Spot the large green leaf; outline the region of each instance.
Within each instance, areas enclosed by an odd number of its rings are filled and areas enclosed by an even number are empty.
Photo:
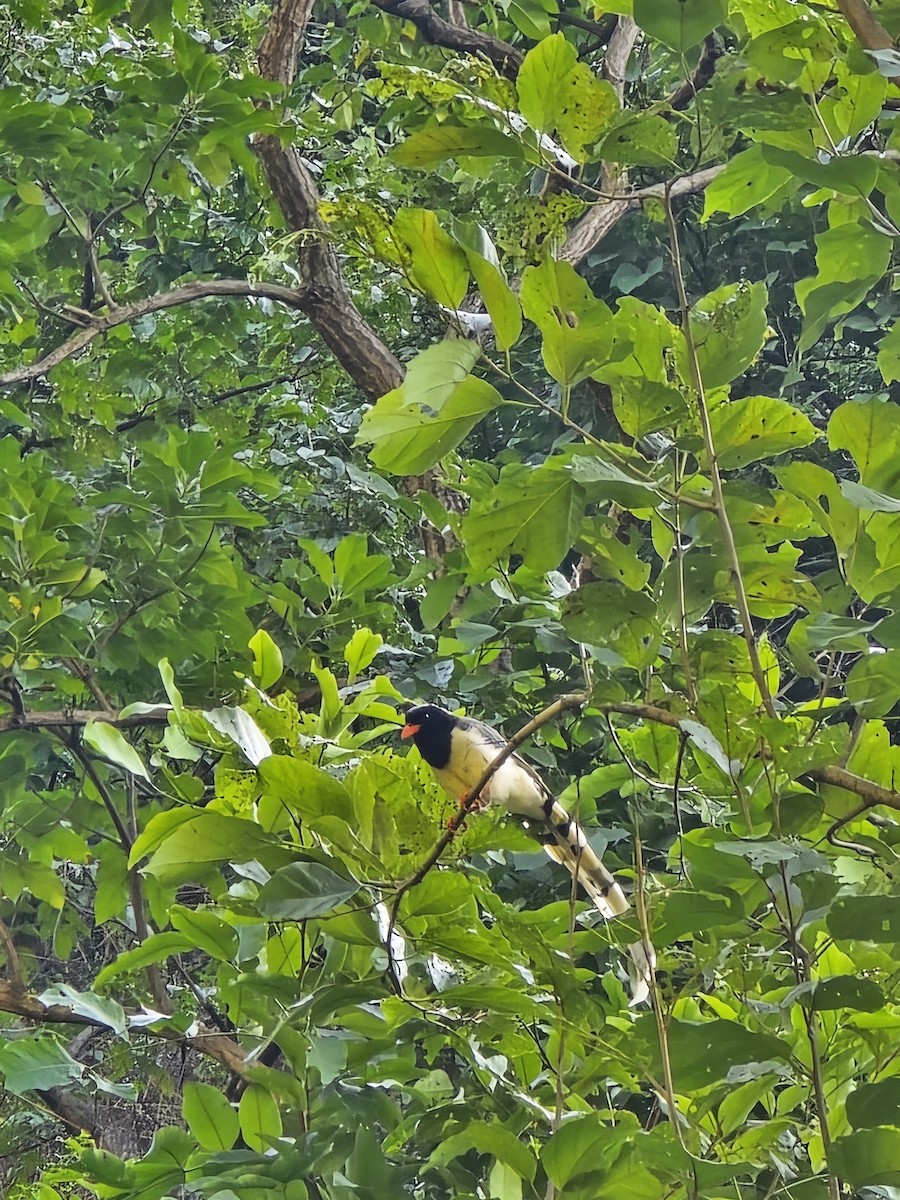
[[[634,19],[646,33],[679,52],[684,52],[699,42],[726,18],[727,7],[726,0],[676,0],[675,4],[664,0],[634,0]]]
[[[548,258],[538,267],[528,267],[523,274],[520,297],[525,316],[537,325],[542,335],[542,358],[549,373],[561,384],[572,387],[610,359],[612,347],[613,329],[612,315],[607,305],[593,295],[588,285],[568,263],[554,261]]]
[[[463,534],[468,555],[476,566],[485,566],[519,552],[528,564],[536,570],[545,571],[556,567],[571,544],[583,512],[583,491],[570,472],[547,465],[535,468],[516,462],[502,469],[498,482],[475,499],[463,523]]]
[[[816,237],[818,274],[798,282],[795,289],[797,300],[805,318],[799,342],[800,352],[808,350],[819,338],[828,325],[857,307],[886,271],[891,251],[891,240],[866,222],[842,219]]]
[[[846,402],[834,410],[828,425],[829,445],[834,449],[844,450],[851,454],[859,472],[861,482],[868,487],[891,495],[900,489],[900,407],[894,402],[871,397],[863,400]]]
[[[3,1078],[5,1089],[16,1095],[23,1095],[31,1091],[64,1087],[81,1078],[84,1068],[68,1054],[64,1048],[52,1037],[45,1036],[38,1039],[30,1038],[7,1043],[0,1048],[0,1074]]]
[[[413,133],[391,151],[390,157],[401,166],[424,169],[450,158],[460,158],[466,156],[480,156],[520,158],[523,152],[520,142],[488,124],[462,125],[450,122],[427,127]]]
[[[269,919],[299,921],[328,913],[355,894],[360,886],[356,880],[348,879],[319,862],[294,862],[276,871],[260,891],[256,905],[261,914]]]
[[[421,474],[458,446],[481,419],[501,403],[501,397],[493,386],[476,377],[468,376],[456,385],[450,398],[436,411],[408,400],[406,390],[401,388],[386,394],[364,415],[357,437],[358,442],[372,444],[371,459],[378,467],[396,474]]]
[[[411,256],[412,274],[415,283],[440,304],[453,309],[457,308],[465,296],[469,280],[469,272],[464,253],[453,238],[441,227],[435,213],[427,209],[409,208],[399,210],[394,220],[394,228],[397,238],[408,247]]]
[[[202,1149],[209,1151],[229,1150],[235,1144],[239,1131],[239,1121],[237,1113],[220,1089],[205,1083],[190,1081],[184,1085],[182,1111],[185,1122]]]
[[[689,316],[702,382],[707,389],[727,384],[753,363],[764,343],[767,325],[766,315],[767,293],[764,284],[740,284],[723,285],[692,305]],[[684,360],[680,369],[684,379],[691,381],[691,370]]]
[[[870,1128],[837,1138],[828,1154],[829,1168],[841,1179],[854,1188],[900,1185],[900,1128]]]
[[[774,397],[754,396],[718,405],[709,415],[720,468],[731,470],[808,445],[817,438],[817,431],[805,414],[785,401]]]

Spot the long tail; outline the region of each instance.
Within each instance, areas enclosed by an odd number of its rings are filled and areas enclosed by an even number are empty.
[[[546,816],[548,839],[544,844],[545,851],[556,862],[566,867],[586,892],[605,919],[610,920],[629,911],[630,905],[620,886],[590,846],[583,830],[555,799]],[[642,1003],[648,999],[651,974],[656,964],[656,957],[652,945],[642,939],[627,947],[633,963],[630,972],[632,996],[631,1006]]]

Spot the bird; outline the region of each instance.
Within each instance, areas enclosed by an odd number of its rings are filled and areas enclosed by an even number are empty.
[[[621,887],[591,847],[584,830],[554,797],[540,775],[520,756],[512,752],[499,767],[482,790],[479,803],[495,804],[542,827],[544,850],[556,862],[566,867],[584,889],[606,921],[623,915],[631,908]],[[472,717],[459,717],[435,704],[421,704],[407,708],[401,738],[412,738],[423,760],[430,768],[437,783],[452,796],[461,800],[467,797],[508,741],[499,731]],[[632,995],[631,1006],[649,1000],[649,984],[656,957],[649,943],[642,941],[630,945]]]

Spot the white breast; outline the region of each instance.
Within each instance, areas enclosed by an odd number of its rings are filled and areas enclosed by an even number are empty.
[[[501,747],[486,739],[476,726],[456,727],[451,734],[451,757],[447,767],[433,770],[439,784],[458,800],[467,795],[477,783],[490,763],[495,759]],[[544,797],[539,786],[526,768],[511,757],[505,761],[492,777],[483,794],[482,799],[497,804],[516,814],[536,818],[543,816]]]

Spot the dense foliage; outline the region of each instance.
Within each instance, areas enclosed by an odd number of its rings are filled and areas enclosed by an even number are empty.
[[[857,0],[496,0],[283,0],[273,9],[243,0],[14,0],[2,13],[0,114],[0,957],[0,1191],[16,1199],[204,1197],[208,1200],[555,1200],[796,1200],[900,1198],[900,1010],[896,713],[900,712],[900,368],[892,244],[899,235],[900,8]],[[454,805],[397,737],[403,705],[416,696],[478,714],[511,734],[540,713],[526,750],[634,897],[634,912],[607,925],[514,821],[479,811],[431,862]],[[645,935],[657,949],[651,1006],[630,1006],[621,949]]]

